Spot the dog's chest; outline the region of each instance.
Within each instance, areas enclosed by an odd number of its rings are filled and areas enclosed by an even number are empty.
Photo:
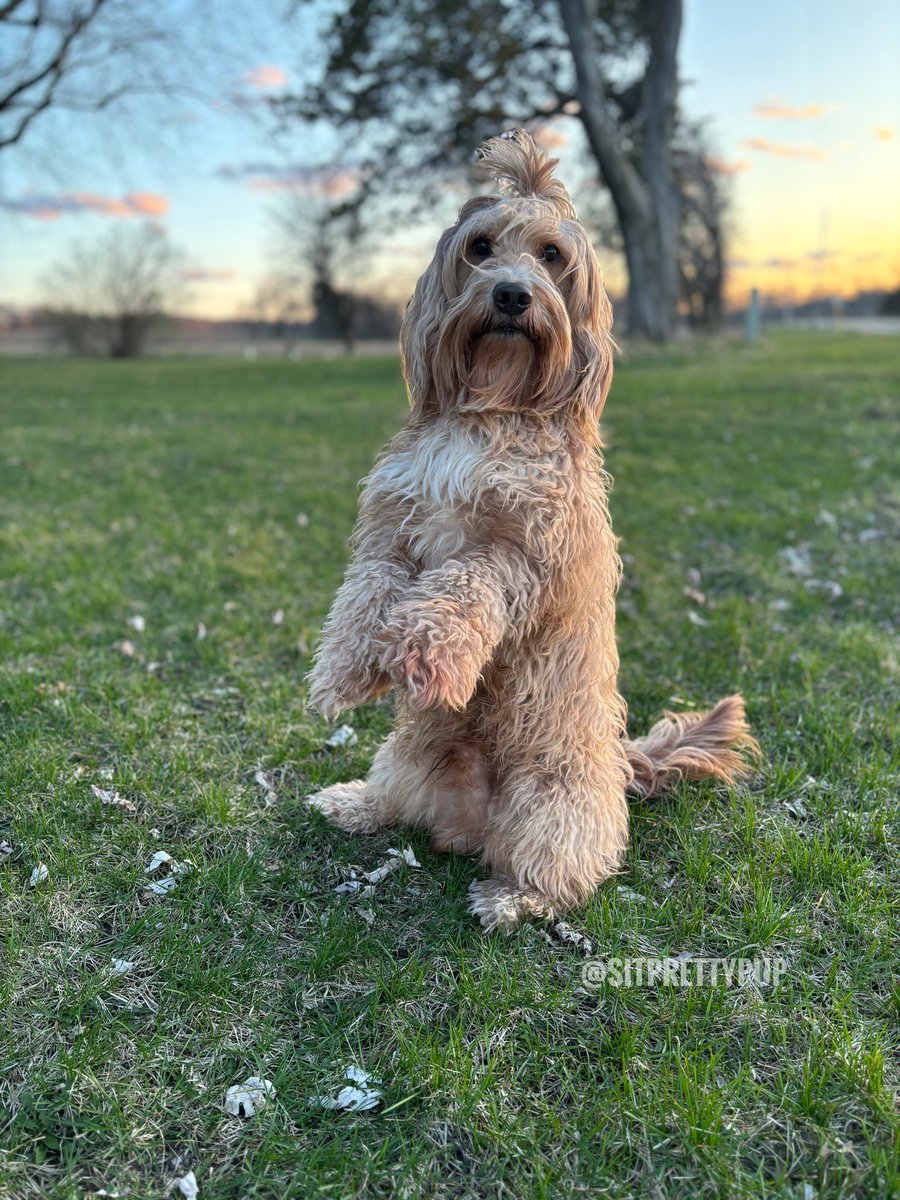
[[[514,523],[520,500],[529,490],[529,465],[527,459],[513,454],[499,454],[491,442],[466,429],[451,426],[437,428],[400,456],[392,472],[394,485],[406,501],[408,512],[401,531],[413,554],[427,570],[493,541],[502,527]]]

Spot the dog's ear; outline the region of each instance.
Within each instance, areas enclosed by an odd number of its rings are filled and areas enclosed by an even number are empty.
[[[400,337],[401,361],[411,407],[411,421],[415,423],[440,411],[448,394],[457,386],[459,381],[451,379],[435,380],[433,366],[440,329],[446,308],[456,291],[456,255],[451,251],[460,228],[477,212],[493,207],[498,201],[497,197],[481,196],[468,200],[460,211],[456,223],[441,235],[431,263],[418,281],[403,320]]]
[[[595,422],[600,416],[612,381],[614,342],[611,335],[612,308],[603,284],[601,269],[592,246],[582,226],[574,222],[566,228],[578,249],[566,271],[567,303],[573,334],[573,359],[578,380],[577,400],[587,419]]]
[[[518,128],[488,140],[477,151],[478,162],[501,184],[501,191],[517,196],[537,198],[553,204],[562,217],[575,218],[574,208],[566,188],[553,174],[559,160],[550,158],[539,149],[531,135],[524,129]]]

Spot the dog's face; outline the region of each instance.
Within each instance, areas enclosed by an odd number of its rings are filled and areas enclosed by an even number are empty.
[[[512,136],[490,140],[481,151],[490,170],[507,184],[506,195],[475,198],[463,206],[456,224],[442,235],[432,264],[420,280],[406,316],[401,339],[407,383],[417,420],[455,407],[464,411],[503,412],[527,410],[540,414],[570,410],[573,417],[597,419],[609,384],[611,371],[610,310],[594,253],[563,186],[551,175],[556,163],[543,157],[528,134],[518,130]]]

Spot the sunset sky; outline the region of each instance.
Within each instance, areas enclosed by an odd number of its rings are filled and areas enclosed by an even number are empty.
[[[680,61],[686,111],[709,117],[720,166],[730,174],[734,197],[728,295],[740,303],[753,285],[770,294],[801,298],[900,285],[900,9],[898,0],[755,0],[688,0]],[[116,140],[113,154],[72,115],[53,119],[40,148],[13,148],[0,159],[0,304],[27,306],[41,299],[37,280],[71,240],[95,235],[115,221],[160,220],[189,255],[189,309],[196,314],[227,318],[245,311],[273,260],[272,208],[285,189],[341,191],[348,176],[311,169],[329,157],[327,134],[278,144],[254,117],[260,99],[302,79],[299,64],[315,44],[269,16],[255,28],[244,58],[222,67],[222,103],[194,103],[166,118],[162,150],[148,137]],[[425,262],[436,228],[427,222],[398,236],[368,263],[367,285],[402,302]],[[557,126],[564,165],[578,150],[577,122],[570,118]],[[622,267],[600,248],[610,287],[621,287]]]

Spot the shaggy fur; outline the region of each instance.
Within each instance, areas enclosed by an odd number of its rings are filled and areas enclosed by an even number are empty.
[[[481,157],[501,186],[500,194],[470,200],[440,239],[433,262],[418,283],[404,322],[400,341],[412,415],[365,482],[353,543],[355,555],[325,626],[310,682],[310,701],[327,717],[398,688],[397,727],[377,753],[367,780],[332,786],[310,800],[331,822],[351,833],[369,833],[393,822],[427,826],[435,849],[478,854],[493,876],[471,886],[471,908],[486,928],[512,928],[524,917],[549,916],[578,905],[621,864],[627,839],[626,788],[647,796],[682,778],[738,778],[746,769],[743,752],[753,749],[739,695],[723,700],[707,714],[671,716],[634,743],[625,739],[626,707],[616,685],[615,599],[621,568],[607,507],[608,478],[602,470],[598,421],[612,378],[611,313],[596,258],[553,167],[524,130],[485,143]],[[497,284],[526,288],[531,304],[512,315],[499,309]]]

